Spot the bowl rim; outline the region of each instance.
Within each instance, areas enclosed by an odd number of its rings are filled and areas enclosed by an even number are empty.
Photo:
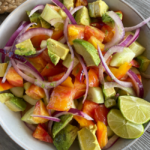
[[[19,142],[15,135],[8,131],[10,130],[6,127],[5,126],[1,120],[0,121],[0,125],[7,135],[18,145],[22,148],[26,150],[31,150],[29,149],[20,141]],[[139,12],[132,6],[127,2],[125,0],[121,0],[121,2],[128,6],[130,8],[143,20],[145,20],[145,19],[140,12]],[[2,23],[0,26],[0,31],[1,29],[2,24],[4,24],[6,20],[8,20],[11,15],[13,15],[14,11],[15,12],[21,7],[25,4],[29,2],[29,4],[31,0],[28,0],[24,2],[13,11],[12,11]],[[122,149],[124,150],[128,147],[129,147],[135,143],[139,138],[135,139],[128,145],[124,148]],[[150,126],[150,120],[146,127],[145,129],[144,127],[144,134],[145,132]],[[148,24],[145,25],[149,28],[150,31],[150,25]]]

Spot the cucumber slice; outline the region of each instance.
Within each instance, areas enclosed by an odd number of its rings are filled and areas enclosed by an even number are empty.
[[[27,90],[28,90],[28,89],[32,84],[30,82],[26,82],[25,84],[24,82],[24,89]]]
[[[40,48],[42,49],[46,47],[47,47],[47,40],[43,40],[41,43]]]
[[[23,97],[24,89],[23,87],[13,87],[15,88],[11,88],[10,91],[17,97],[23,98],[21,97]]]
[[[105,101],[105,107],[108,108],[112,108],[110,107],[116,106],[116,100],[112,99],[109,99]]]
[[[32,105],[35,105],[36,104],[38,100],[33,99],[29,96],[28,95],[24,95],[23,98],[25,101]]]
[[[115,97],[116,93],[116,92],[114,88],[110,88],[104,89],[104,87],[101,88],[103,88],[103,92],[105,97],[105,100],[110,99]]]

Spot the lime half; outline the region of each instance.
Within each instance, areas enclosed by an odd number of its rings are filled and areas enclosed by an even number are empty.
[[[124,117],[129,121],[136,124],[143,124],[150,120],[150,103],[145,100],[143,100],[143,99],[131,96],[120,96],[119,99],[119,103],[120,109]]]
[[[108,114],[108,116],[107,117],[109,126],[113,132],[117,135],[122,138],[129,139],[133,139],[138,138],[144,133],[144,129],[143,125],[138,125],[130,122],[125,119],[121,113],[120,110],[116,109],[112,109]]]

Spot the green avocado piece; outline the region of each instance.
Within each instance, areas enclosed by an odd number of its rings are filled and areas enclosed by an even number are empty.
[[[58,13],[60,14],[63,20],[65,20],[67,16],[65,12],[61,9],[60,9]]]
[[[97,140],[97,138],[95,134],[95,133],[97,129],[96,125],[92,126],[91,126],[83,128],[79,131],[78,132],[78,139],[80,147],[81,150],[101,150],[101,149]]]
[[[60,59],[60,57],[52,52],[48,49],[48,54],[51,60],[54,65],[57,65]]]
[[[82,25],[90,25],[90,19],[88,11],[88,9],[84,6],[82,9],[78,10],[75,16],[75,21],[76,19],[77,24]]]
[[[6,63],[0,63],[0,77],[3,77],[6,71],[8,64]]]
[[[53,126],[52,131],[53,138],[55,138],[55,137],[61,130],[67,126],[68,123],[69,125],[69,122],[73,119],[73,115],[71,114],[66,114],[68,115],[64,115],[60,117],[61,122],[60,120],[60,122],[55,122]]]
[[[112,98],[114,98],[116,94],[116,92],[114,88],[115,87],[104,89],[104,87],[102,87],[104,96],[105,96],[105,100]]]
[[[119,94],[119,96],[127,95],[130,96],[128,95],[132,96],[136,96],[136,94],[133,88],[131,87],[123,87],[123,89],[119,89],[117,93]]]
[[[1,93],[0,96],[0,101],[1,103],[5,103],[5,102],[10,100],[10,99],[14,97],[14,95],[10,93]]]
[[[61,58],[63,60],[65,60],[67,56],[68,52],[69,54],[69,49],[67,45],[66,47],[66,45],[61,43],[57,41],[52,39],[48,39],[47,42],[47,46],[48,50],[54,54],[55,54]]]
[[[138,56],[137,59],[137,60],[140,65],[140,66],[139,70],[143,72],[145,72],[149,66],[150,62],[150,60],[144,56],[140,55],[142,56]]]
[[[77,136],[77,133],[79,129],[75,126],[73,126],[69,124],[67,126],[58,133],[54,139],[53,144],[54,142],[54,144],[57,149],[58,150],[69,150],[70,146],[72,145],[74,141]]]
[[[36,54],[36,49],[34,48],[32,43],[30,39],[28,39],[16,45],[17,50],[15,50],[15,54],[20,55],[29,56],[35,54]]]
[[[118,12],[116,12],[116,13],[122,21],[123,17],[122,13]]]
[[[14,97],[9,100],[5,102],[5,105],[11,110],[15,112],[22,111],[24,111],[25,110],[27,105],[26,104],[26,103],[23,99],[15,97]]]
[[[51,8],[47,3],[41,15],[42,18],[49,23],[51,23],[49,22],[53,19],[59,18],[62,19],[61,15],[55,10]]]
[[[107,99],[104,104],[105,104],[106,109],[107,108],[110,108],[114,106],[116,106],[116,100],[114,99]]]
[[[51,26],[51,25],[40,16],[39,17],[41,24],[42,27],[45,28],[49,29]]]
[[[69,8],[74,8],[74,1],[76,0],[63,0],[63,3],[65,7],[69,10],[71,9]]]
[[[22,98],[23,97],[24,89],[23,87],[14,87],[9,90],[16,96],[20,98]]]
[[[98,53],[94,46],[90,43],[84,40],[79,39],[75,39],[73,42],[74,47],[76,52],[81,55],[84,59],[88,67],[89,66],[98,66],[100,62],[100,57],[99,59]]]

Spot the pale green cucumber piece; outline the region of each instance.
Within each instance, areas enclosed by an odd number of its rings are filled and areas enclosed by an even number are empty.
[[[131,87],[125,88],[127,87],[121,87],[123,88],[118,91],[118,92],[120,96],[125,95],[136,96],[136,94],[133,88]]]
[[[6,63],[0,63],[0,77],[3,77],[6,71],[8,64]]]
[[[69,10],[71,9],[69,8],[74,8],[74,1],[76,0],[63,0],[63,3],[65,7]]]
[[[71,54],[68,54],[66,58],[63,62],[62,64],[67,68],[69,68],[72,61],[71,56]],[[75,56],[73,60],[74,60],[74,63],[73,68],[75,68],[79,62],[79,61]]]
[[[117,135],[122,138],[127,139],[134,139],[138,138],[144,133],[144,129],[143,125],[139,125],[132,123],[124,118],[120,111],[121,110],[116,109],[112,109],[108,114],[107,116],[108,124],[112,131]]]
[[[106,108],[110,108],[116,106],[116,100],[114,99],[109,99],[104,102],[106,103],[104,103]]]
[[[29,89],[29,88],[32,84],[30,82],[26,82],[25,84],[24,82],[24,87],[25,91]]]
[[[0,101],[1,103],[5,103],[5,102],[10,100],[10,99],[14,97],[14,95],[10,93],[1,93],[0,96]]]
[[[114,134],[114,132],[109,128],[111,127],[107,126],[107,135],[108,137],[112,137]]]
[[[100,58],[99,57],[98,52],[92,44],[84,40],[79,39],[75,39],[73,42],[74,47],[76,52],[82,56],[83,57],[85,61],[87,66],[98,66],[100,62]]]
[[[114,67],[118,67],[125,63],[126,62],[130,63],[133,59],[135,57],[135,53],[129,48],[124,48],[124,50],[122,52],[114,54],[112,57],[112,59],[110,63],[110,66]]]
[[[105,96],[105,100],[112,98],[114,98],[116,94],[116,92],[114,88],[115,87],[104,89],[104,87],[102,87],[104,96]]]
[[[11,88],[10,91],[17,97],[18,97],[22,98],[24,93],[24,88],[22,87],[13,87],[15,88]]]
[[[88,93],[87,99],[99,104],[103,104],[104,103],[104,99],[102,89],[99,87],[90,87]]]
[[[42,49],[46,47],[47,47],[47,40],[42,40],[41,44],[40,45],[41,50]]]
[[[38,100],[34,100],[34,99],[27,95],[24,95],[23,98],[25,101],[32,105],[35,105],[36,104]]]
[[[122,113],[125,118],[129,121],[136,124],[143,124],[149,121],[150,119],[150,103],[143,99],[137,97],[129,96],[120,96],[119,99],[119,106]]]

